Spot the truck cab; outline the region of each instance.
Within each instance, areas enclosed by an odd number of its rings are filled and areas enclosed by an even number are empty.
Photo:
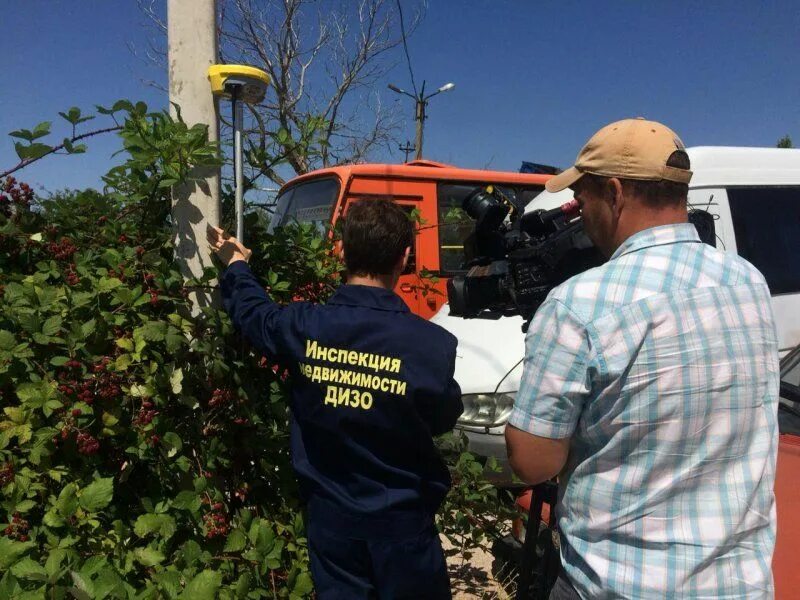
[[[346,212],[349,203],[362,199],[388,198],[405,207],[419,222],[418,233],[406,271],[402,274],[396,291],[413,312],[425,318],[430,318],[447,302],[446,293],[447,278],[463,273],[464,239],[473,231],[474,223],[461,209],[463,198],[479,186],[493,185],[501,188],[506,195],[518,198],[526,204],[542,192],[549,175],[465,169],[430,161],[419,160],[403,164],[366,164],[342,166],[318,170],[294,179],[281,188],[270,228],[294,221],[315,223],[323,233]]]

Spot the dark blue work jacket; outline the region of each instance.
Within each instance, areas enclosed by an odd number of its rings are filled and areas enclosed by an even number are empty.
[[[258,350],[291,369],[291,443],[293,463],[313,520],[315,513],[351,532],[358,529],[384,536],[392,529],[406,529],[421,519],[431,521],[450,485],[449,474],[431,438],[452,429],[463,408],[459,386],[453,378],[457,339],[447,331],[411,313],[400,297],[384,288],[342,284],[325,306],[298,301],[282,307],[270,299],[245,262],[238,261],[225,270],[221,284],[225,308],[235,325]]]

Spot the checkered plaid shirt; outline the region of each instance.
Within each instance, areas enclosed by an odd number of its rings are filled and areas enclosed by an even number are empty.
[[[631,236],[605,265],[580,274],[553,290],[537,312],[527,333],[525,368],[510,425],[535,435],[550,438],[572,437],[569,458],[561,480],[559,518],[563,567],[581,595],[587,598],[772,598],[771,562],[775,538],[776,516],[773,492],[778,436],[776,411],[779,391],[778,347],[768,288],[762,275],[743,259],[701,243],[692,224],[678,224],[652,228]]]

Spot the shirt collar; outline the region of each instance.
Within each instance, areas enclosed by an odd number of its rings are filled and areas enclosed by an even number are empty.
[[[359,285],[343,284],[336,291],[326,304],[333,305],[341,305],[362,307],[388,311],[408,313],[409,309],[403,300],[393,291],[378,287]]]
[[[625,240],[612,255],[610,261],[623,255],[650,247],[683,242],[689,242],[700,243],[701,241],[694,225],[690,223],[677,223],[649,228],[636,233]]]

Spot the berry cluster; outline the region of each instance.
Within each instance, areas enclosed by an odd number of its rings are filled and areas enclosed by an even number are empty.
[[[222,503],[218,502],[211,505],[211,511],[205,514],[203,518],[206,531],[206,539],[212,539],[219,536],[227,536],[230,530],[230,526],[228,522],[228,518],[224,512],[224,507]],[[204,499],[203,504],[210,504],[210,500]]]
[[[150,295],[150,305],[156,305],[160,299],[158,290],[154,287],[155,275],[150,272],[145,272],[143,276],[146,288]]]
[[[28,521],[22,518],[19,512],[15,512],[12,518],[12,522],[5,528],[4,533],[7,537],[15,538],[22,542],[26,542],[29,538],[27,534],[30,528]]]
[[[151,423],[155,416],[156,416],[160,413],[153,409],[153,403],[146,400],[142,404],[137,416],[133,420],[133,425],[142,427]]]
[[[91,405],[96,397],[106,400],[113,400],[122,394],[121,385],[122,379],[117,375],[107,370],[111,360],[109,356],[104,356],[99,362],[91,366],[90,370],[94,373],[94,377],[87,378],[80,377],[80,374],[72,372],[82,370],[82,364],[78,361],[73,359],[66,362],[64,366],[68,370],[59,372],[57,376],[60,382],[58,389],[63,394]],[[78,381],[79,376],[82,381]]]
[[[67,273],[65,279],[68,285],[74,286],[80,283],[80,278],[76,272],[74,263],[70,263],[67,268]]]
[[[114,277],[118,278],[121,282],[125,283],[126,281],[125,267],[126,267],[125,263],[121,263],[117,265],[117,269],[111,268],[108,269],[108,276],[113,278]]]
[[[83,432],[79,432],[77,436],[76,441],[79,453],[89,456],[97,453],[100,446],[98,440],[90,434]]]
[[[0,188],[0,212],[6,216],[10,215],[12,210],[11,205],[15,205],[19,207],[28,207],[33,199],[33,192],[28,184],[18,182],[14,177],[8,176]]]
[[[62,261],[70,261],[78,249],[69,237],[62,237],[59,242],[49,242],[46,246],[47,251],[57,260]]]
[[[209,407],[214,408],[229,405],[233,401],[234,395],[232,391],[228,389],[222,389],[218,388],[213,391],[212,396],[208,403]]]
[[[0,470],[0,489],[14,480],[15,474],[14,465],[10,462],[6,462]]]

